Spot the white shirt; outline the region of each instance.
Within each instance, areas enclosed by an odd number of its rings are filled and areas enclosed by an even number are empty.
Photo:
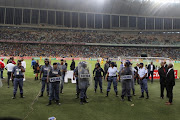
[[[153,65],[151,65],[151,70],[149,71],[153,71]]]
[[[146,70],[144,66],[143,68],[139,68],[138,73],[141,78],[144,77],[144,76],[147,72],[147,68]]]
[[[116,76],[116,73],[118,73],[117,67],[112,67],[114,68],[110,67],[108,68],[109,76]]]
[[[174,68],[169,68],[167,73],[166,76],[167,76],[171,69],[172,69]]]
[[[9,63],[4,67],[9,71],[7,72],[12,72],[13,69],[15,65],[11,63]]]
[[[26,69],[26,63],[27,62],[23,61],[21,62],[23,67]]]

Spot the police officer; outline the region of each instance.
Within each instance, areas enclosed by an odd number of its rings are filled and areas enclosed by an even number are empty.
[[[73,58],[72,61],[72,62],[70,66],[70,70],[74,70],[75,68],[75,62]]]
[[[49,65],[49,59],[46,58],[44,61],[45,65],[42,66],[40,70],[40,79],[42,82],[41,95],[38,97],[43,97],[43,93],[45,89],[45,84],[47,86],[46,91],[47,89],[47,94],[49,97],[49,86],[47,82],[47,77],[48,73],[52,67]],[[41,79],[41,77],[43,73],[43,77]]]
[[[102,77],[101,72],[103,72],[103,76],[104,76],[104,72],[102,68],[101,68],[99,63],[97,63],[96,66],[93,71],[93,76],[95,76],[94,78],[95,82],[95,86],[94,91],[96,93],[97,88],[99,82],[100,89],[100,92],[103,93],[102,88]],[[95,74],[96,75],[94,75],[94,74]]]
[[[108,81],[107,93],[106,96],[107,98],[111,88],[111,84],[113,81],[114,90],[116,94],[116,97],[118,97],[117,84],[117,79],[118,81],[117,76],[117,74],[115,74],[119,72],[118,71],[116,67],[114,66],[114,62],[111,62],[110,65],[109,69],[108,67],[108,72],[106,76],[106,80]]]
[[[78,83],[80,91],[80,104],[83,105],[84,103],[88,103],[87,99],[86,101],[87,97],[87,94],[86,96],[87,89],[89,86],[89,80],[90,76],[89,69],[87,68],[87,64],[84,60],[83,62],[80,62],[78,66],[78,77],[79,75],[78,79]],[[89,76],[85,76],[88,75],[89,75]]]
[[[122,85],[122,94],[121,97],[123,102],[124,100],[124,96],[127,95],[128,99],[128,101],[132,101],[131,98],[131,92],[130,94],[131,88],[131,82],[133,78],[133,75],[132,70],[130,66],[131,62],[130,64],[130,61],[126,60],[128,61],[126,61],[124,66],[126,66],[121,70],[120,74]]]
[[[140,80],[141,91],[142,95],[141,94],[140,98],[144,98],[144,90],[145,90],[147,95],[146,99],[149,99],[148,88],[146,76],[147,76],[147,69],[143,67],[143,63],[140,63],[138,72],[138,76]]]
[[[11,79],[13,79],[13,74],[14,76],[14,88],[13,95],[12,99],[15,99],[16,98],[16,94],[18,86],[19,86],[20,92],[20,97],[23,98],[24,98],[23,93],[23,80],[24,76],[23,72],[25,72],[25,70],[23,66],[21,64],[21,60],[18,60],[18,65],[13,68],[11,75]]]
[[[64,66],[64,61],[65,60],[61,59],[61,62],[58,66],[59,70],[60,68],[61,73],[62,81],[61,79],[60,86],[60,93],[63,93],[63,90],[62,92],[64,84],[65,73],[67,72],[67,68],[65,64]]]
[[[104,80],[105,78],[105,77],[108,71],[109,65],[108,60],[107,60],[104,66]]]
[[[97,64],[100,64],[98,58],[97,61],[95,65],[95,68]]]
[[[52,101],[54,97],[56,101],[57,106],[58,105],[60,105],[59,100],[59,89],[60,79],[61,73],[59,69],[58,68],[57,63],[53,63],[53,68],[51,68],[47,77],[47,84],[49,81],[49,92],[50,90],[49,103],[48,102],[47,106],[51,105],[51,101]],[[50,81],[49,78],[53,78],[54,76],[54,78],[59,77],[58,81]]]
[[[76,99],[80,98],[79,97],[80,91],[78,81],[78,65],[74,70],[73,77],[74,81],[76,77],[76,97],[77,95]]]

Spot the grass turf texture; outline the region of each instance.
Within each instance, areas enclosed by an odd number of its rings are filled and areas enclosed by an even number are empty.
[[[133,102],[128,102],[127,100],[123,102],[120,99],[120,97],[115,97],[115,92],[114,94],[113,86],[111,86],[111,91],[109,96],[107,99],[105,96],[107,86],[107,82],[103,81],[103,88],[104,94],[100,94],[99,87],[97,93],[95,93],[93,88],[94,84],[94,81],[91,82],[93,83],[88,89],[87,94],[89,98],[89,103],[84,105],[79,105],[79,100],[75,99],[75,84],[70,84],[72,83],[65,84],[64,89],[64,94],[60,94],[60,101],[62,104],[61,106],[57,106],[53,101],[51,106],[45,106],[48,102],[48,98],[45,91],[44,97],[40,98],[37,97],[40,91],[41,87],[40,81],[34,81],[34,77],[32,68],[30,66],[32,60],[26,60],[27,65],[26,74],[26,80],[24,83],[24,91],[25,99],[19,98],[19,90],[18,88],[17,96],[15,100],[11,98],[13,94],[13,87],[11,83],[9,88],[7,88],[6,78],[7,80],[6,70],[4,71],[4,75],[5,79],[3,81],[3,86],[0,90],[0,117],[6,117],[10,116],[28,120],[47,120],[49,117],[54,116],[59,120],[114,120],[118,119],[125,120],[180,120],[180,116],[179,112],[180,108],[180,81],[176,79],[176,85],[174,89],[174,105],[170,106],[166,106],[165,103],[167,100],[167,98],[163,99],[164,100],[160,99],[160,89],[159,80],[155,80],[154,84],[148,83],[150,98],[149,100],[143,99],[139,99],[140,94],[140,86],[135,84],[136,92],[136,96],[132,98]],[[88,61],[91,65],[92,70],[94,69],[94,65],[97,61]],[[118,87],[119,95],[121,95],[121,83],[118,83]],[[175,69],[180,70],[180,65],[175,63]],[[68,70],[70,65],[71,61],[67,61],[68,63]],[[57,60],[52,60],[51,64],[52,63]],[[43,64],[43,61],[40,61],[40,64]],[[75,61],[77,66],[78,62],[79,61]],[[120,64],[118,61],[118,68]],[[135,106],[131,106],[132,103]]]

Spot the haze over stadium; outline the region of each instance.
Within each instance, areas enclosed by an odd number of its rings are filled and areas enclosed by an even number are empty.
[[[179,81],[180,59],[180,0],[0,0],[0,69],[1,73],[0,86],[0,95],[5,96],[0,98],[0,117],[14,117],[22,119],[36,120],[47,119],[53,116],[57,119],[67,120],[68,119],[106,119],[123,119],[121,120],[129,119],[142,120],[146,119],[161,120],[179,120],[180,116],[178,113],[180,92],[178,86],[173,90],[173,86],[169,87],[166,82],[162,85],[161,69],[165,74],[163,80],[168,81],[170,74],[175,74],[174,79],[176,78],[176,86],[180,85]],[[61,70],[55,77],[62,76],[61,81],[56,81],[60,90],[60,97],[56,102],[58,105],[63,104],[59,107],[55,106],[48,107],[44,106],[49,99],[48,105],[51,105],[51,94],[54,94],[54,101],[56,92],[52,93],[47,90],[48,97],[43,94],[46,85],[52,89],[57,90],[50,82],[51,77],[50,72],[52,68],[54,71],[56,65]],[[120,77],[124,75],[122,71],[128,67],[132,68],[134,81],[138,84],[133,84],[130,89],[136,89],[138,97],[134,95],[134,90],[130,98],[129,88],[122,85],[131,85],[127,81],[124,84]],[[90,73],[87,74],[92,76],[88,78],[90,85],[88,89],[78,89],[78,72],[80,75],[80,69]],[[170,109],[163,105],[166,99],[161,93],[159,100],[159,93],[166,88],[167,92],[167,96],[169,100],[166,104],[171,105]],[[15,77],[17,73],[7,69],[10,68],[17,62],[17,67],[20,66],[20,60],[24,69],[19,67],[18,77]],[[110,84],[109,79],[113,82],[113,85],[116,96],[121,95],[120,99],[113,98],[109,88]],[[86,98],[89,97],[90,104],[84,105],[84,108],[80,107],[76,100],[72,99],[75,94],[80,98],[80,104],[87,103]],[[68,83],[64,85],[65,79],[70,76],[76,79],[77,86]],[[24,81],[19,82],[13,82],[14,88],[9,82],[12,74],[12,80],[16,81],[14,78],[20,79],[19,74],[22,74]],[[20,97],[23,98],[23,93],[27,96],[23,99],[19,99],[16,94],[18,84],[20,89]],[[137,72],[142,69],[147,71],[144,78]],[[117,67],[116,75],[111,74],[112,70],[108,69],[112,67]],[[146,92],[148,101],[139,99],[144,97],[144,91],[142,95],[142,89]],[[99,80],[100,90],[102,94],[96,93],[97,85]],[[142,81],[147,78],[148,82],[143,82],[139,84],[139,80]],[[128,99],[131,103],[124,101],[124,97]],[[8,64],[12,62],[11,67],[7,67],[6,63]],[[47,75],[44,75],[46,69],[48,69]],[[22,87],[24,83],[24,92],[22,92]],[[173,96],[172,91],[174,93],[173,106],[172,100]],[[9,100],[12,95],[14,100]],[[102,77],[97,79],[98,74]],[[108,77],[117,77],[112,79]],[[117,111],[122,114],[116,114]],[[153,74],[155,80],[153,81]],[[172,73],[169,71],[174,70]],[[102,98],[106,95],[106,98]]]

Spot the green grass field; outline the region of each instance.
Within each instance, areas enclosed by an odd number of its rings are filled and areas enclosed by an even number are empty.
[[[46,105],[48,102],[48,98],[49,97],[45,96],[41,98],[37,97],[40,91],[41,87],[40,81],[34,81],[34,77],[32,68],[30,66],[32,60],[26,60],[27,65],[26,76],[26,80],[24,83],[24,91],[25,99],[19,98],[19,88],[18,90],[16,99],[11,99],[13,92],[13,88],[12,83],[9,89],[7,86],[6,80],[7,78],[5,70],[4,75],[3,86],[0,90],[0,117],[6,117],[10,116],[28,120],[47,120],[48,118],[53,116],[57,118],[57,120],[180,120],[180,116],[179,112],[180,108],[180,81],[176,79],[176,85],[174,88],[174,102],[172,106],[166,106],[165,103],[168,99],[160,99],[160,89],[159,80],[155,80],[154,84],[148,83],[150,98],[149,100],[143,99],[139,99],[140,93],[140,86],[138,85],[135,86],[136,90],[136,96],[132,98],[133,102],[124,101],[123,103],[120,98],[121,97],[115,97],[115,94],[113,90],[113,86],[111,86],[111,90],[110,94],[108,98],[105,97],[105,94],[107,86],[107,82],[103,81],[103,89],[104,93],[102,95],[99,90],[95,94],[93,90],[94,80],[92,83],[87,92],[88,98],[89,103],[84,105],[79,105],[79,100],[75,99],[75,84],[70,84],[72,83],[65,84],[64,90],[64,94],[60,94],[60,102],[63,104],[60,106],[55,105],[57,104],[53,104],[47,107]],[[121,95],[121,83],[118,83],[119,96]],[[89,61],[93,69],[96,61]],[[180,70],[180,65],[175,63],[175,69]],[[67,61],[68,63],[68,70],[71,61]],[[43,60],[39,63],[43,64]],[[75,61],[77,66],[78,61]],[[132,103],[135,106],[131,106]],[[119,67],[120,62],[118,62]]]

